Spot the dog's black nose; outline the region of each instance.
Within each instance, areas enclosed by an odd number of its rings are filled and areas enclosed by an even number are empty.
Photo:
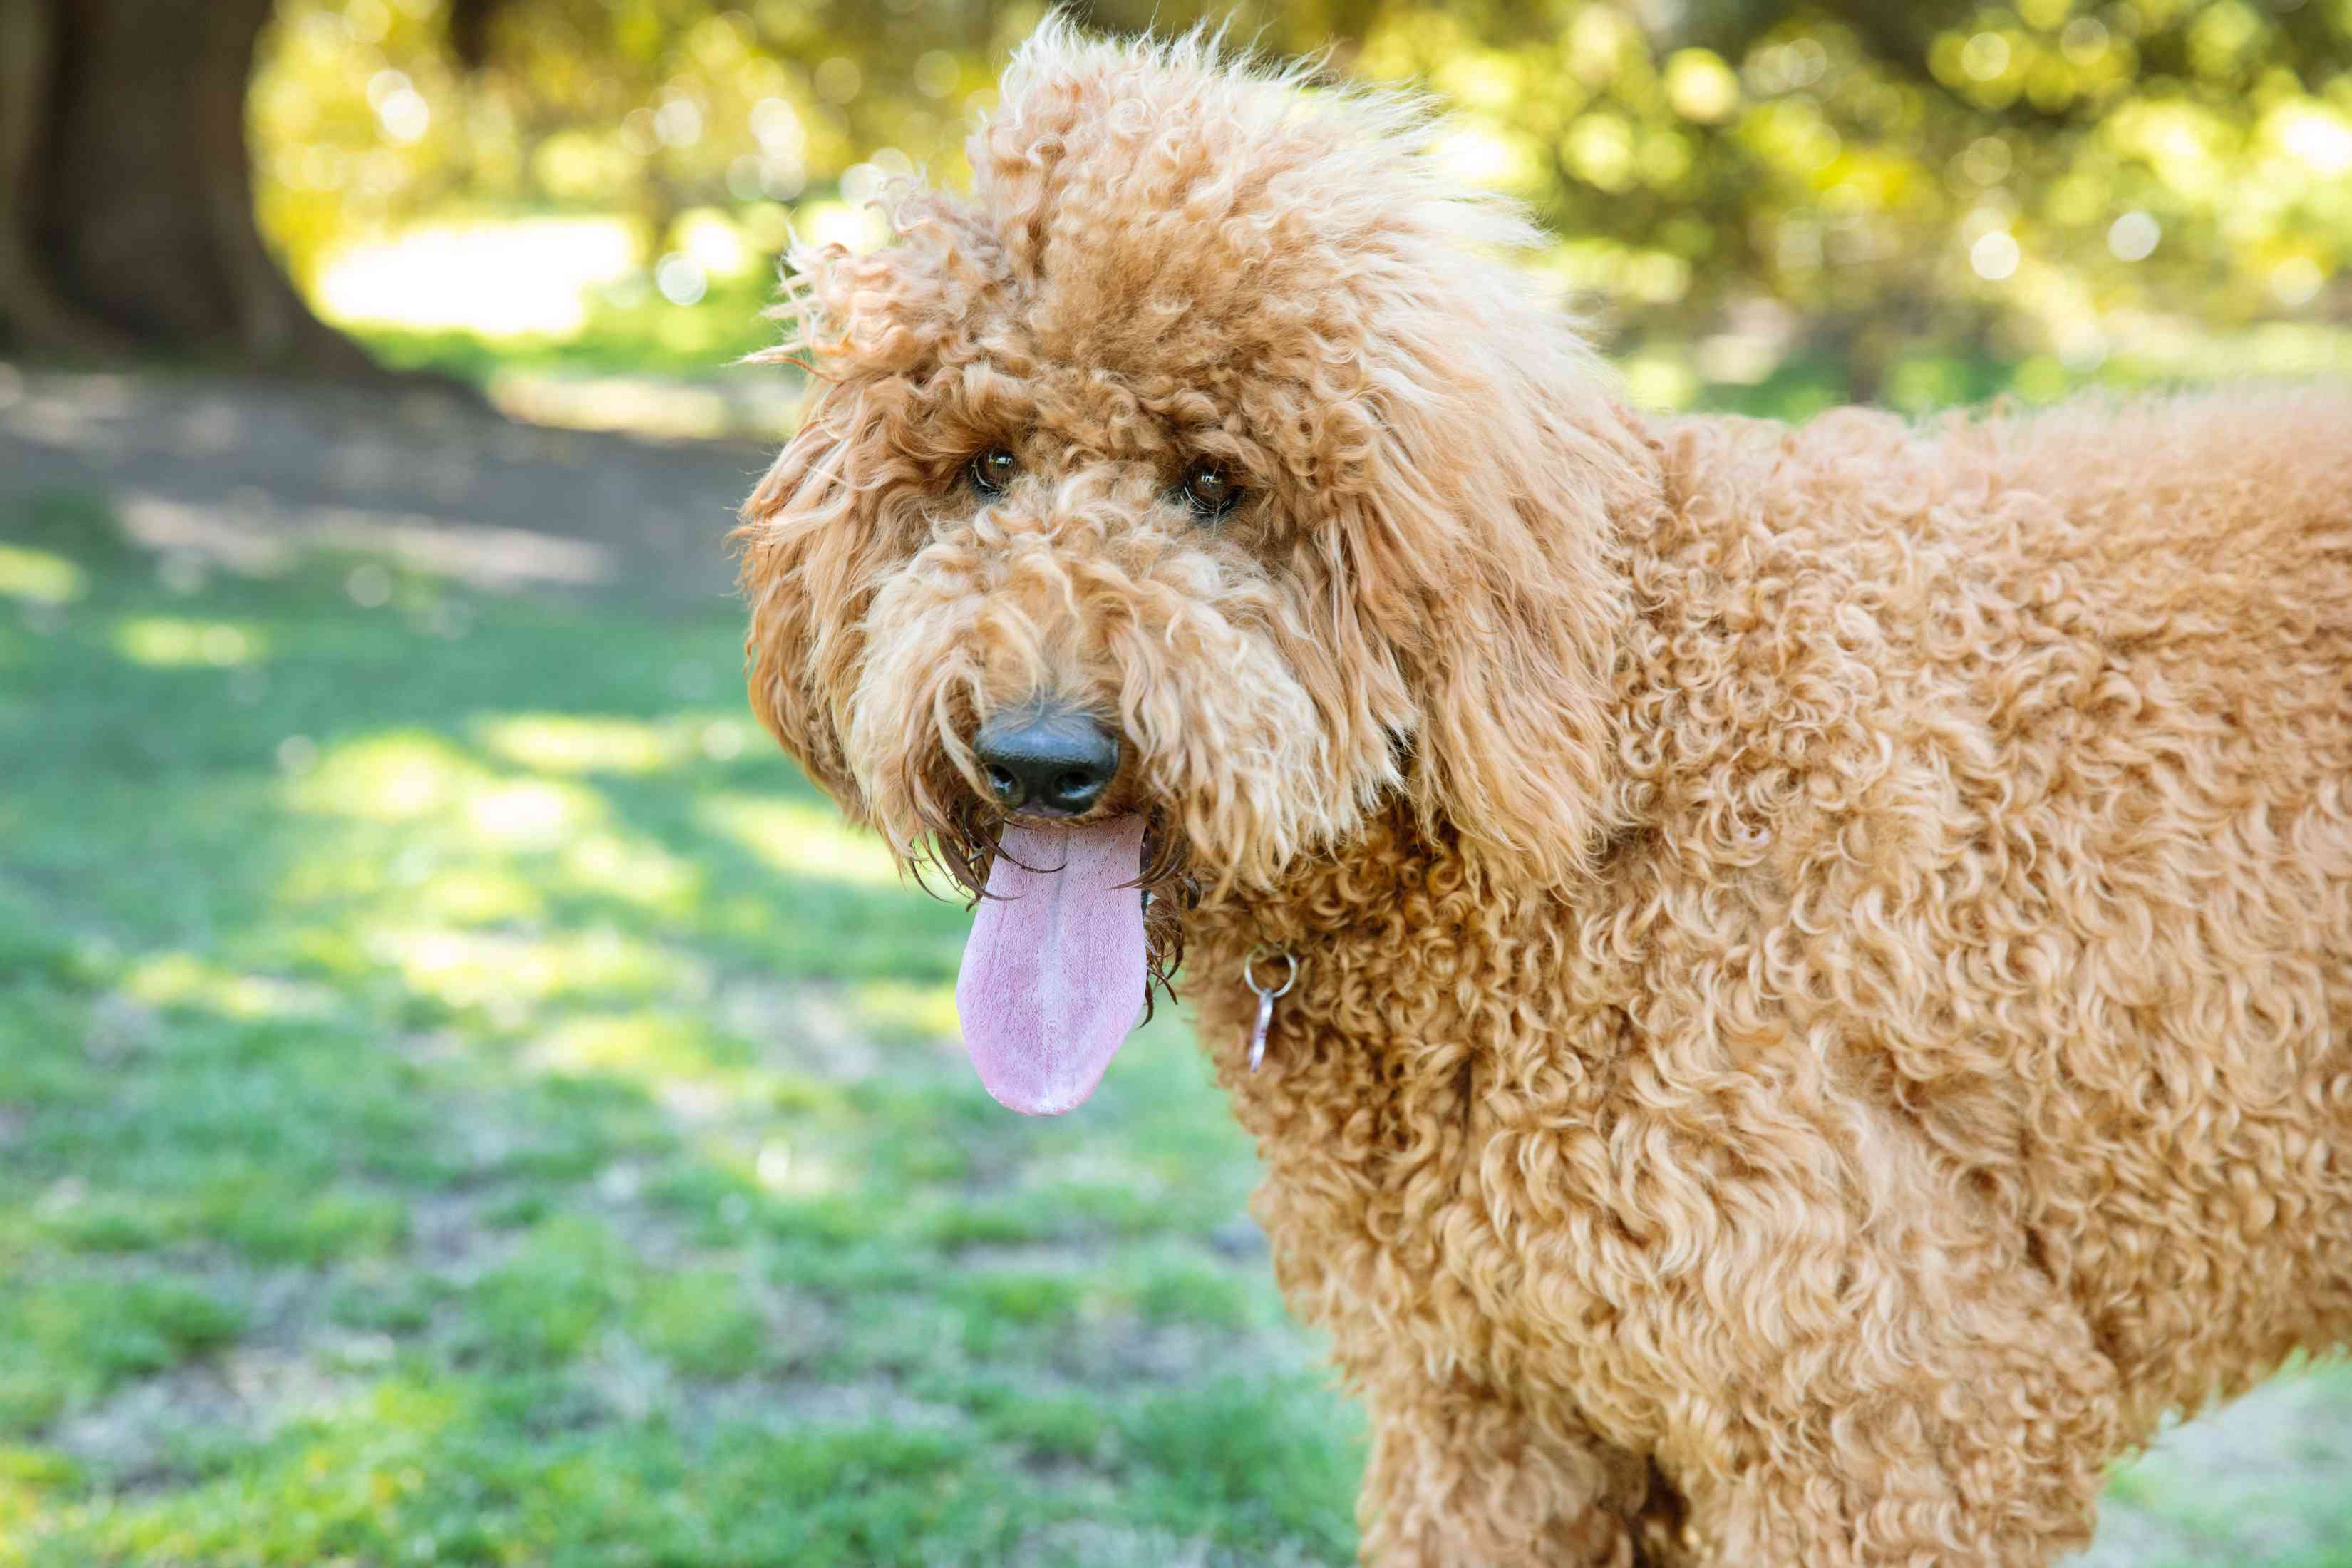
[[[1079,816],[1097,804],[1117,773],[1120,753],[1118,737],[1087,713],[1066,707],[1034,705],[994,716],[982,724],[974,741],[974,752],[997,803],[1003,809],[1045,816]]]

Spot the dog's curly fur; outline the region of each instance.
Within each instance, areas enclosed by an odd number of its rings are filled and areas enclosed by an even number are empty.
[[[992,850],[970,739],[982,715],[1045,691],[1117,721],[1130,757],[1105,809],[1149,814],[1157,951],[1190,944],[1181,985],[1268,1174],[1258,1205],[1290,1302],[1329,1333],[1376,1426],[1361,1510],[1366,1558],[1382,1563],[2036,1564],[2087,1538],[2105,1468],[2170,1410],[2192,1411],[2352,1327],[2352,400],[2318,391],[2206,396],[1914,426],[1851,410],[1801,426],[1637,415],[1503,254],[1528,232],[1429,164],[1415,104],[1235,65],[1209,42],[1098,44],[1052,23],[1022,51],[971,150],[972,195],[905,194],[892,247],[796,255],[796,349],[821,379],[806,420],[749,501],[740,534],[754,707],[851,815],[977,888]],[[1266,942],[1299,959],[1261,1073],[1241,1068],[1244,954]],[[1195,454],[1230,463],[1249,499],[1213,527],[1169,499]],[[1024,472],[1001,500],[977,499],[958,478],[973,453],[1001,445]]]

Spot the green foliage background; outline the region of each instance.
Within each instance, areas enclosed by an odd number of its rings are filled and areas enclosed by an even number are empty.
[[[1209,22],[1271,54],[1319,53],[1333,76],[1425,87],[1454,113],[1442,153],[1465,174],[1524,198],[1559,237],[1542,267],[1634,364],[1638,390],[1662,402],[1790,376],[1921,408],[2014,386],[2044,396],[2089,376],[2207,370],[2217,333],[2237,337],[2239,366],[2288,372],[2345,363],[2335,330],[2352,317],[2352,0],[2019,0],[2012,5],[1776,5],[1746,0],[1586,0],[1465,5],[1356,3],[1080,7],[1098,26]],[[919,168],[961,180],[961,138],[1007,52],[1043,14],[1035,5],[802,0],[516,0],[493,16],[487,65],[466,73],[446,51],[444,0],[286,0],[254,101],[265,224],[305,277],[340,243],[426,216],[563,211],[626,214],[651,260],[683,245],[682,223],[721,216],[762,256],[781,249],[788,221],[814,202],[872,200],[888,177]],[[717,298],[737,326],[688,340],[713,352],[759,341],[740,317],[767,285]]]

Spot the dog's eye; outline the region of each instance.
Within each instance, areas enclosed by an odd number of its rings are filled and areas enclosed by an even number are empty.
[[[993,499],[1003,495],[1018,471],[1018,461],[1010,451],[1000,447],[986,450],[973,458],[967,467],[967,476],[973,489],[982,497]]]
[[[1243,490],[1223,463],[1206,458],[1194,460],[1185,470],[1179,486],[1179,493],[1196,516],[1210,521],[1228,514],[1242,498]]]

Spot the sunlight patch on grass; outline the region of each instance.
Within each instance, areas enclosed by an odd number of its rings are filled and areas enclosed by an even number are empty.
[[[467,792],[464,805],[466,822],[478,838],[505,847],[532,849],[552,848],[580,830],[597,811],[599,802],[578,787],[543,780],[514,780],[492,784]]]
[[[199,1006],[228,1018],[317,1017],[332,1009],[333,994],[321,987],[228,970],[182,950],[153,954],[134,963],[123,979],[123,993],[152,1006]]]
[[[814,1197],[842,1191],[847,1186],[845,1171],[837,1163],[779,1134],[763,1141],[748,1166],[748,1173],[762,1190],[780,1196]]]
[[[862,1026],[898,1034],[914,1034],[928,1037],[961,1038],[961,1028],[952,985],[922,986],[902,982],[876,982],[858,986],[853,994],[853,1017]]]
[[[733,1135],[721,1129],[707,1150],[743,1179],[781,1193],[827,1191],[835,1184],[833,1172],[821,1162],[811,1163],[779,1131],[745,1139],[743,1125],[767,1129],[780,1111],[801,1115],[824,1106],[837,1119],[844,1107],[832,1085],[769,1064],[746,1042],[711,1028],[696,1017],[665,1010],[567,1017],[539,1033],[518,1060],[525,1068],[554,1078],[631,1085],[688,1122],[727,1122]]]
[[[435,735],[411,732],[373,736],[333,746],[291,786],[290,797],[299,809],[396,825],[454,813],[454,826],[475,844],[509,850],[552,849],[604,817],[604,803],[585,787],[562,781],[499,775],[474,762],[450,742]]]
[[[683,920],[694,916],[705,889],[704,868],[649,840],[574,820],[604,814],[601,803],[569,795],[551,801],[509,785],[467,795],[467,811],[449,830],[466,841],[445,848],[413,843],[396,858],[358,851],[341,842],[299,858],[280,886],[280,898],[295,908],[349,899],[396,900],[402,918],[471,926],[544,919],[551,896],[583,895],[616,900],[662,917]],[[388,803],[381,796],[363,808],[382,808]]]
[[[675,766],[691,752],[690,739],[678,729],[624,719],[533,713],[478,721],[472,728],[484,748],[510,762],[543,773],[573,773],[598,772],[643,774]]]
[[[621,899],[657,911],[682,915],[690,911],[701,894],[704,879],[700,868],[650,841],[601,831],[576,836],[564,845],[560,860],[562,883],[577,889]]]
[[[203,621],[150,615],[127,618],[117,624],[114,641],[117,650],[130,661],[154,668],[234,667],[255,663],[265,656],[267,645],[262,632],[249,625],[223,621]]]
[[[756,724],[727,713],[688,713],[656,721],[597,715],[530,712],[479,717],[468,727],[472,738],[486,751],[508,762],[544,773],[572,774],[608,773],[636,776],[651,774],[702,762],[733,762],[760,739]]]
[[[485,925],[539,918],[545,910],[545,901],[536,883],[501,866],[476,864],[440,868],[402,893],[403,901],[419,914],[439,921],[470,925]]]
[[[542,938],[445,928],[392,929],[373,931],[368,945],[373,955],[395,967],[410,988],[454,1006],[541,1002],[566,996],[645,995],[667,991],[680,983],[686,967],[673,955],[605,928]]]
[[[697,819],[709,829],[734,840],[773,868],[792,874],[818,877],[859,886],[899,887],[906,881],[899,861],[880,839],[847,828],[828,808],[778,798],[730,794],[705,795],[697,804]]]
[[[53,1496],[77,1480],[76,1467],[63,1456],[37,1447],[0,1445],[0,1562],[11,1562],[17,1531],[37,1524],[51,1505]]]
[[[447,807],[465,792],[478,787],[490,776],[444,739],[418,731],[374,736],[338,745],[326,752],[289,792],[297,807],[316,813],[393,823],[415,820]]]
[[[0,596],[48,605],[60,605],[77,600],[86,589],[82,570],[67,558],[48,552],[0,544]]]
[[[566,1020],[541,1037],[525,1056],[525,1065],[542,1070],[615,1075],[641,1082],[665,1078],[709,1076],[712,1065],[703,1031],[684,1020],[650,1012],[624,1015],[579,1017]]]
[[[439,923],[478,925],[540,918],[547,907],[540,883],[495,858],[488,860],[459,855],[444,856],[413,845],[397,853],[377,852],[340,839],[296,859],[279,886],[278,898],[286,907],[300,910],[346,900],[396,899],[401,918]]]
[[[837,1213],[832,1205],[810,1203],[809,1209],[824,1209],[843,1223],[826,1234],[844,1243],[870,1237],[880,1225],[866,1205],[873,1196],[873,1173],[823,1153],[816,1138],[786,1131],[775,1120],[704,1130],[692,1140],[692,1150],[707,1179],[719,1184],[720,1209],[740,1204],[740,1194],[754,1189],[793,1205],[804,1200],[831,1200],[846,1194]],[[787,1079],[782,1095],[799,1113],[838,1127],[848,1109],[836,1086],[818,1080]]]

